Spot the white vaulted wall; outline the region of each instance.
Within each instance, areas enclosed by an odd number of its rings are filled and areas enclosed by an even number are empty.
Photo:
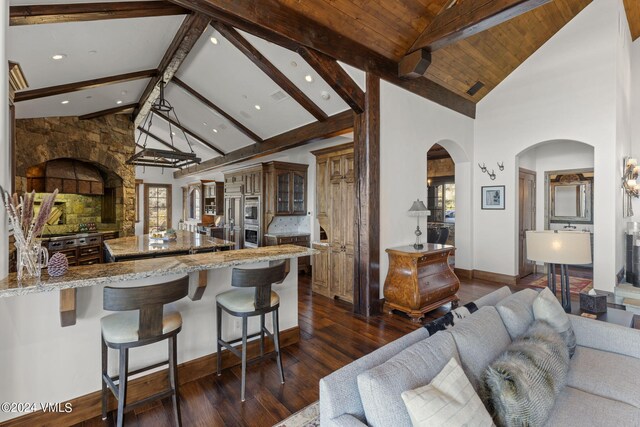
[[[594,163],[596,174],[594,221],[595,233],[595,245],[594,286],[611,292],[615,285],[615,275],[622,266],[622,205],[619,187],[621,155],[628,147],[628,137],[624,134],[626,101],[620,99],[628,94],[625,39],[626,21],[621,0],[595,0],[528,59],[478,104],[475,125],[474,156],[477,162],[505,161],[505,171],[498,174],[496,181],[490,181],[486,175],[475,174],[473,192],[475,269],[511,275],[517,275],[517,155],[536,144],[560,139],[578,141],[594,147]],[[480,186],[493,185],[506,185],[506,209],[502,211],[484,211],[480,209]]]

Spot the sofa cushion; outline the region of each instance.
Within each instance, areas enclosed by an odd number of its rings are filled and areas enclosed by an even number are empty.
[[[544,424],[555,403],[556,397],[565,385],[569,368],[569,356],[567,347],[558,332],[546,321],[534,321],[526,332],[513,342],[485,371],[482,378],[481,395],[489,411],[493,414],[497,424],[503,426],[540,426]]]
[[[411,426],[411,420],[401,396],[402,392],[427,384],[441,371],[451,358],[459,360],[455,344],[449,332],[444,331],[417,343],[406,349],[382,364],[357,376],[358,387],[364,408],[367,424],[373,427],[400,426]]]
[[[640,360],[635,358],[614,353],[578,346],[574,356],[571,361],[567,385],[603,397],[620,401],[640,409]]]
[[[484,370],[512,341],[496,309],[490,306],[484,306],[471,316],[460,320],[455,327],[449,330],[454,339],[464,371],[477,392],[478,390],[479,382]]]
[[[532,306],[535,320],[546,320],[562,337],[568,347],[570,358],[574,355],[576,344],[576,338],[572,326],[571,321],[556,297],[548,288],[544,288],[535,299]]]
[[[640,409],[619,401],[609,399],[569,387],[565,387],[560,393],[545,425],[549,427],[590,426],[640,426]]]
[[[493,425],[493,420],[455,358],[451,358],[443,370],[428,384],[413,390],[403,392],[401,396],[409,412],[413,427],[441,427],[462,426],[489,427]]]
[[[334,420],[344,414],[349,414],[361,421],[365,421],[365,414],[358,389],[357,376],[370,369],[383,363],[415,343],[426,339],[429,335],[425,328],[420,328],[408,334],[341,368],[320,380],[320,417],[322,426],[333,426],[338,424]]]
[[[499,302],[495,306],[512,340],[516,338],[525,332],[534,319],[534,315],[532,305],[539,293],[531,289],[525,289],[509,296],[503,299]]]

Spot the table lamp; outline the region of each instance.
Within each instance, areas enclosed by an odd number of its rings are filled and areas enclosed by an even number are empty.
[[[555,296],[556,288],[556,281],[555,268],[558,263],[561,268],[561,287],[562,305],[566,312],[571,312],[569,277],[568,265],[587,265],[592,262],[590,233],[573,231],[549,231],[526,231],[526,243],[527,259],[548,264],[548,286]]]
[[[416,237],[416,241],[413,246],[415,250],[423,249],[424,246],[421,242],[421,237],[422,233],[419,226],[419,220],[421,216],[429,216],[430,212],[424,204],[423,202],[419,200],[414,201],[411,207],[408,212],[409,216],[415,216],[417,219],[417,227],[415,233]]]

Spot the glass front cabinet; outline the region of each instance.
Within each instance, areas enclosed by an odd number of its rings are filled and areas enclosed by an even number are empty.
[[[269,204],[272,203],[273,208],[271,211],[275,215],[279,216],[292,215],[306,215],[307,211],[307,175],[308,165],[292,163],[278,162],[271,162],[266,164],[265,177],[266,181],[265,186],[268,194],[265,194],[266,212],[270,212]],[[269,193],[273,193],[272,197]]]

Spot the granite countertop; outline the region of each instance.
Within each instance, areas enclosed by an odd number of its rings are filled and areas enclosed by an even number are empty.
[[[306,236],[310,236],[309,232],[276,232],[274,233],[265,233],[266,238],[267,237],[295,237]]]
[[[16,274],[12,273],[0,281],[0,298],[17,296],[26,294],[47,292],[71,288],[87,287],[99,285],[114,284],[124,281],[179,274],[186,274],[199,271],[231,267],[260,262],[281,260],[317,254],[318,250],[292,245],[282,245],[247,249],[159,258],[155,258],[87,266],[70,267],[67,273],[61,277],[49,277],[44,269],[41,280],[23,280],[21,285],[17,282]]]
[[[115,258],[148,254],[179,252],[187,252],[196,249],[216,248],[234,246],[234,242],[211,237],[183,230],[176,232],[177,239],[175,241],[153,242],[148,235],[124,237],[105,241],[104,244],[109,253]]]
[[[320,241],[316,241],[312,242],[312,245],[326,246],[330,246],[331,245],[329,241],[327,240],[322,240]]]

